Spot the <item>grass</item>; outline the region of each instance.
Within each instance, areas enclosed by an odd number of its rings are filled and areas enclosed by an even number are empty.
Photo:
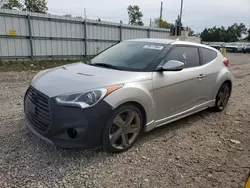
[[[15,71],[26,71],[37,70],[41,70],[55,67],[67,64],[75,63],[76,62],[85,61],[85,59],[68,59],[66,60],[37,60],[33,61],[29,60],[25,61],[0,61],[0,72]]]

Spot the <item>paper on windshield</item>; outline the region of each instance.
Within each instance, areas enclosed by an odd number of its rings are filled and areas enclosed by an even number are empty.
[[[142,48],[147,49],[158,50],[162,50],[164,46],[152,45],[146,45]]]

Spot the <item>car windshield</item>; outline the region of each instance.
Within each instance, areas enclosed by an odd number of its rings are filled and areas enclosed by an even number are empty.
[[[144,42],[130,41],[125,41],[127,42],[122,42],[106,50],[93,58],[89,61],[90,65],[99,66],[103,66],[103,67],[116,69],[123,70],[138,70],[138,71],[146,69],[155,59],[167,45],[163,44],[155,43]]]

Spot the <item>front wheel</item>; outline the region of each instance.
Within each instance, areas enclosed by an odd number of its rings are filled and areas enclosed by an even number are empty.
[[[136,106],[128,104],[119,107],[114,111],[103,132],[102,143],[102,145],[103,149],[109,152],[115,153],[119,153],[127,150],[132,147],[137,140],[142,129],[143,124],[142,113]]]
[[[226,106],[228,102],[231,92],[231,88],[229,84],[230,83],[224,83],[220,88],[217,94],[216,99],[215,110],[218,111],[222,111]]]

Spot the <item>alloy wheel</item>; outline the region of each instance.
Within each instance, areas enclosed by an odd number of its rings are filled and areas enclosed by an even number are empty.
[[[141,130],[141,120],[140,116],[135,110],[131,109],[127,109],[118,114],[114,119],[109,131],[109,136],[110,144],[115,148],[119,150],[122,150],[127,148],[132,144],[133,144]]]
[[[217,105],[219,109],[220,110],[224,109],[229,99],[230,95],[230,89],[228,85],[229,84],[226,84],[222,85],[222,86],[218,94],[217,103]]]

